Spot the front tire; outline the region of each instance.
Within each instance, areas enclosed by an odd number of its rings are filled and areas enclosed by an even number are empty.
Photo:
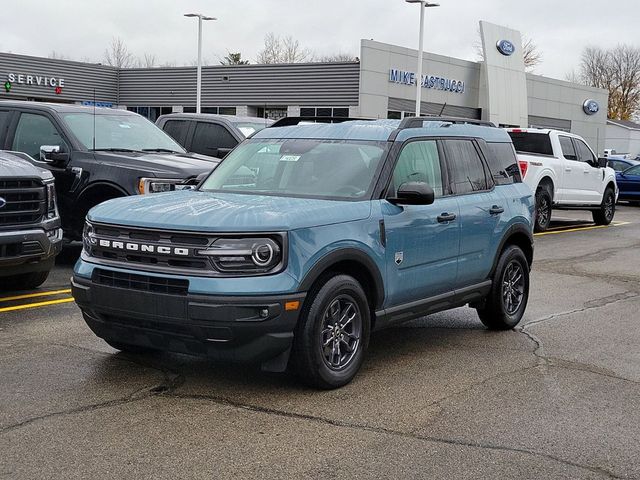
[[[482,323],[491,330],[508,330],[514,328],[521,320],[524,314],[528,300],[530,283],[528,262],[522,250],[514,245],[510,245],[502,253],[497,264],[490,293],[482,306],[477,308],[477,312]]]
[[[602,203],[599,209],[592,212],[593,220],[596,225],[609,225],[612,221],[614,217],[615,213],[615,194],[612,188],[607,188],[604,193]]]
[[[549,187],[545,185],[542,185],[537,188],[535,196],[536,218],[535,216],[534,231],[537,232],[542,232],[547,230],[550,224],[552,212],[552,196]]]
[[[292,355],[290,365],[301,381],[315,388],[324,389],[334,389],[348,384],[355,376],[362,365],[369,340],[371,314],[366,295],[360,284],[351,276],[339,274],[331,277],[324,277],[316,283],[310,292],[296,330]]]

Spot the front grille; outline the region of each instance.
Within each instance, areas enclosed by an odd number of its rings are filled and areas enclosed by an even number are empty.
[[[8,179],[6,180],[0,180],[0,196],[6,203],[0,209],[0,226],[6,226],[30,224],[39,222],[45,213],[46,207],[46,191],[44,185],[39,180],[31,179]]]
[[[92,279],[94,283],[111,287],[156,293],[175,295],[186,295],[189,287],[189,281],[187,280],[166,278],[118,272],[99,269],[94,269]]]

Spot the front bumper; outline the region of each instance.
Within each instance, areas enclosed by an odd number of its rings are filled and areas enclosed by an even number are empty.
[[[90,279],[74,276],[72,280],[72,291],[76,302],[81,309],[88,325],[97,336],[109,341],[174,352],[206,356],[213,359],[241,363],[263,363],[288,351],[292,343],[294,329],[305,297],[305,293],[282,295],[258,296],[229,296],[166,292],[132,289],[131,285],[141,288],[141,279],[128,286],[121,284],[106,285],[94,276]],[[287,310],[285,303],[298,301],[298,307],[294,310]]]
[[[0,231],[0,267],[0,277],[3,277],[48,270],[52,267],[55,257],[61,251],[63,241],[61,228],[46,230],[42,228],[30,228],[32,229],[10,230]]]

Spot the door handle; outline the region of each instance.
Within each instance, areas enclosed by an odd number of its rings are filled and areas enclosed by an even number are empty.
[[[437,221],[440,223],[444,223],[452,221],[456,219],[456,214],[446,213],[447,212],[443,213],[437,217]]]
[[[492,215],[498,215],[504,213],[504,208],[500,206],[496,205],[494,205],[489,209],[489,213]]]
[[[583,170],[583,173],[588,174],[591,172],[588,170]]]
[[[565,170],[566,172],[570,172],[573,170],[569,167],[566,167]]]

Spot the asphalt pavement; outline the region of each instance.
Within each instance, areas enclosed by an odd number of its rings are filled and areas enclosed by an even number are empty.
[[[459,308],[374,334],[364,366],[352,384],[334,391],[312,391],[286,375],[266,374],[250,368],[211,363],[201,358],[167,354],[136,356],[116,352],[90,332],[69,294],[69,277],[80,246],[66,247],[49,281],[36,292],[2,293],[0,300],[0,479],[150,478],[159,479],[270,478],[534,478],[567,479],[640,478],[640,208],[619,206],[613,227],[593,227],[588,213],[558,212],[550,232],[537,236],[530,302],[523,323],[513,332],[487,332],[471,308]]]

